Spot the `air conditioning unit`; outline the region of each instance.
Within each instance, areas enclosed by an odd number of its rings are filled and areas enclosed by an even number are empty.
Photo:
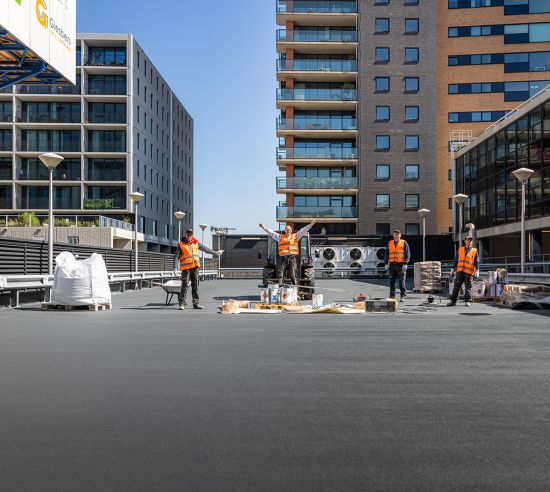
[[[339,252],[336,248],[328,247],[324,247],[326,248],[321,248],[321,258],[326,261],[335,261],[333,262],[339,261],[340,257]]]
[[[324,262],[322,266],[323,269],[330,270],[326,273],[330,273],[336,269],[336,264],[332,262]]]
[[[364,265],[363,263],[355,262],[351,262],[349,265],[350,272],[353,274],[359,274],[364,269]]]
[[[367,248],[362,247],[358,246],[349,246],[346,252],[348,260],[355,262],[363,262],[367,260]]]

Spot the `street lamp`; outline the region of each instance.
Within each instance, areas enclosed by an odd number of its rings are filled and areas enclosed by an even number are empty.
[[[423,209],[418,210],[418,214],[422,217],[423,223],[423,233],[422,231],[423,239],[423,262],[427,261],[426,260],[426,245],[425,241],[426,237],[426,218],[427,216],[431,211],[428,209],[423,208]]]
[[[511,172],[521,184],[521,256],[520,260],[521,264],[521,273],[524,274],[525,262],[525,207],[526,209],[525,191],[526,185],[530,177],[534,172],[534,170],[527,168],[521,168]]]
[[[129,196],[135,207],[134,211],[135,213],[135,219],[134,238],[135,260],[135,272],[138,273],[138,232],[138,203],[144,198],[144,194],[138,192],[134,192],[129,194]]]
[[[452,198],[459,208],[458,234],[459,243],[459,247],[460,247],[462,240],[463,218],[463,205],[466,200],[468,196],[464,194],[457,194],[452,197]]]
[[[204,244],[204,231],[208,226],[207,224],[201,223],[199,226],[202,232],[201,235],[201,244],[205,245]],[[204,250],[202,250],[201,253],[202,253],[202,257],[201,261],[202,265],[202,271],[204,276]]]
[[[186,214],[186,213],[181,211],[177,211],[173,213],[178,222],[178,242],[181,241],[181,221],[185,218]]]
[[[53,273],[53,232],[54,228],[53,217],[53,172],[64,158],[54,153],[44,153],[39,156],[39,158],[44,165],[49,169],[49,207],[48,230],[48,272],[51,276]]]

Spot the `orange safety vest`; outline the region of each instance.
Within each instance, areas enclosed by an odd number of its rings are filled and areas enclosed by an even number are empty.
[[[187,244],[183,242],[179,242],[178,245],[180,249],[180,254],[179,258],[180,264],[180,270],[186,270],[191,269],[196,267],[200,267],[200,263],[199,248],[198,243]]]
[[[289,255],[293,255],[295,256],[299,254],[299,248],[298,243],[297,236],[294,232],[288,240],[287,234],[282,234],[280,239],[278,243],[278,256]]]
[[[405,241],[401,239],[395,247],[395,241],[391,240],[388,245],[389,255],[389,263],[405,263]]]
[[[458,255],[457,272],[463,272],[469,275],[473,275],[475,271],[475,260],[477,253],[477,249],[472,247],[467,255],[465,253],[465,247],[460,247],[458,251]]]

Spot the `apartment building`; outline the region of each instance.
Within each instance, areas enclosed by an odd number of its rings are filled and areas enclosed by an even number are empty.
[[[388,235],[396,227],[409,236],[421,233],[420,207],[430,209],[426,234],[449,234],[452,230],[453,203],[452,134],[460,135],[462,145],[550,82],[550,2],[546,0],[366,0],[351,1],[277,0],[277,59],[277,107],[281,113],[277,126],[278,137],[277,164],[284,175],[277,179],[277,192],[285,196],[277,208],[277,221],[299,226],[315,218],[320,222],[313,232],[332,234]]]
[[[77,86],[17,85],[0,93],[0,215],[15,215],[28,211],[46,215],[48,207],[48,173],[37,157],[42,153],[54,151],[65,158],[54,172],[54,209],[57,216],[79,216],[81,221],[98,216],[124,221],[135,222],[133,203],[127,196],[133,191],[143,192],[144,198],[139,205],[138,231],[143,233],[147,249],[154,251],[168,251],[177,233],[173,211],[183,211],[187,214],[181,225],[189,227],[193,222],[193,120],[162,76],[132,35],[120,34],[83,34],[77,35]]]

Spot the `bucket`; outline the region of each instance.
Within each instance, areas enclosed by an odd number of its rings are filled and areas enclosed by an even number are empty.
[[[323,302],[324,302],[323,298],[323,294],[313,294],[312,296],[312,300],[313,308],[319,308],[323,306]]]
[[[274,304],[278,304],[279,302],[279,284],[271,284],[269,287],[269,303]]]
[[[260,289],[260,302],[263,304],[268,304],[269,302],[269,289],[267,288],[264,288]]]
[[[279,300],[280,304],[291,304],[297,301],[297,289],[294,285],[289,287],[281,287],[279,291]]]

